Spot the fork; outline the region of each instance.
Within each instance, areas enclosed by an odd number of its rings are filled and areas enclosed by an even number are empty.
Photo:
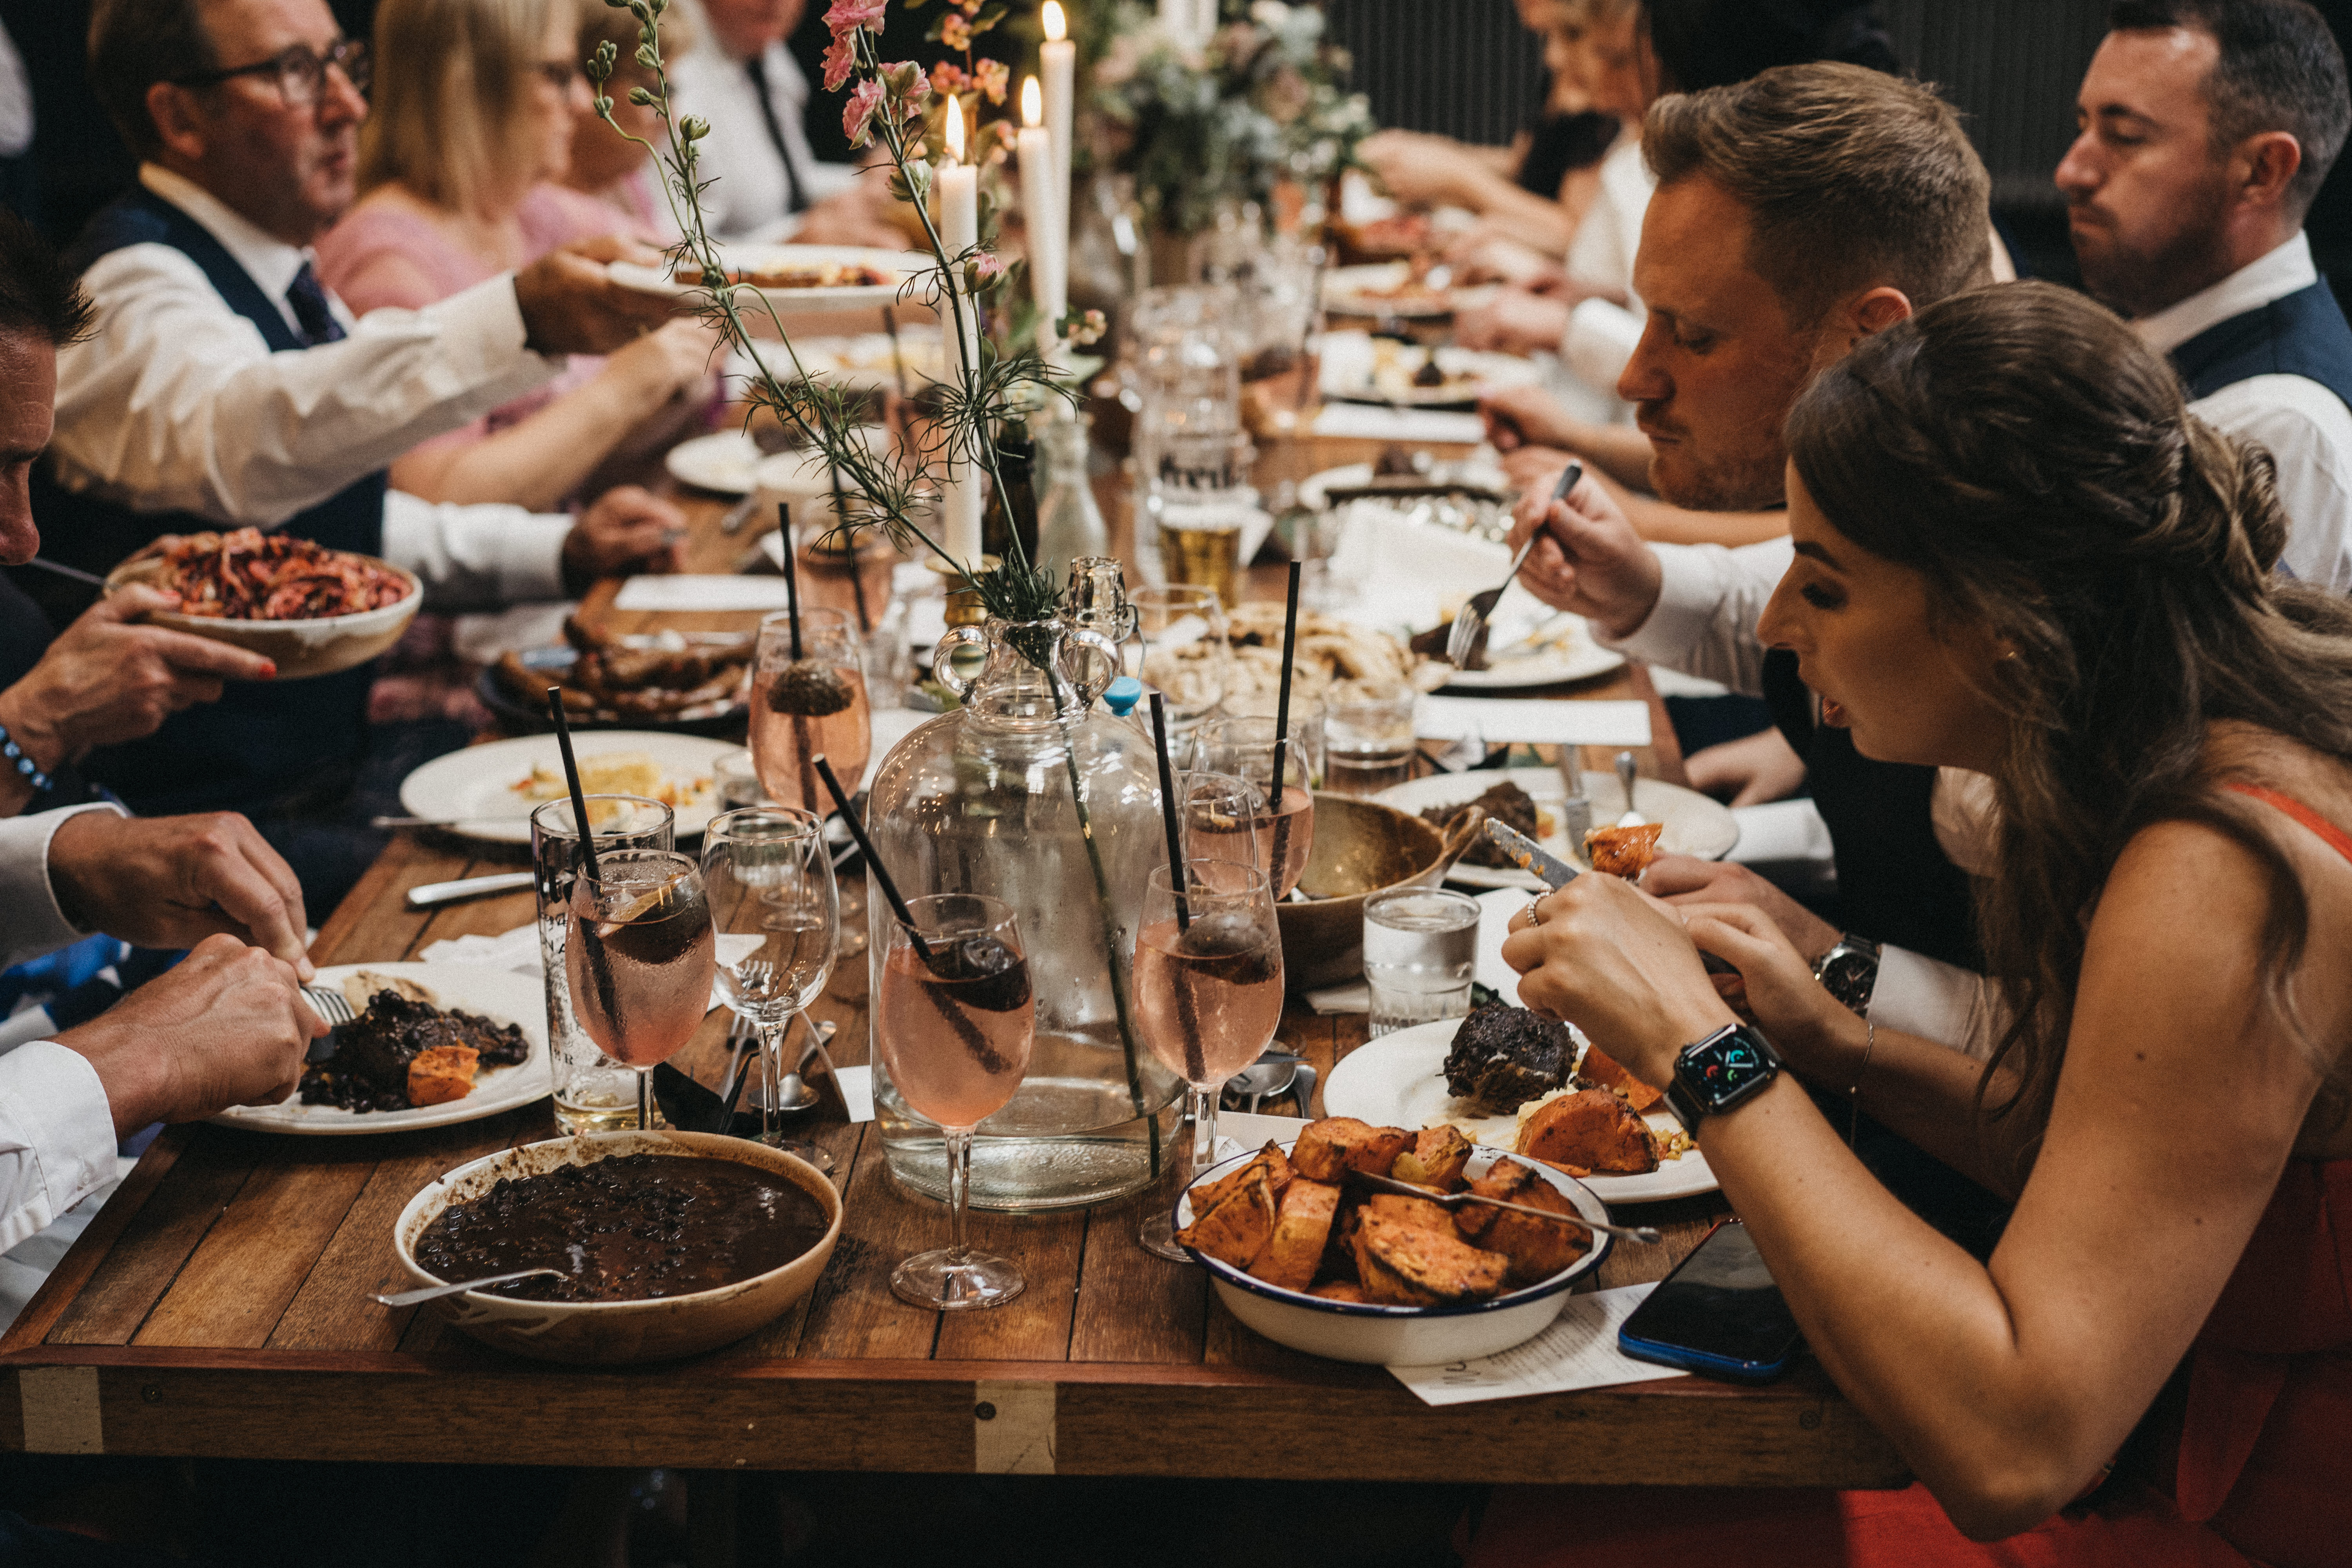
[[[1663,1240],[1657,1228],[1643,1226],[1627,1226],[1593,1220],[1580,1213],[1564,1215],[1556,1211],[1514,1203],[1470,1192],[1443,1193],[1350,1168],[1343,1173],[1344,1184],[1367,1191],[1416,1197],[1450,1211],[1469,1204],[1528,1215],[1545,1219],[1571,1223],[1640,1243],[1656,1245]]]
[[[310,1042],[306,1052],[306,1063],[314,1065],[330,1059],[337,1050],[339,1027],[355,1021],[358,1015],[340,991],[320,986],[303,985],[301,993],[330,1027],[329,1034]]]
[[[1507,574],[1499,585],[1473,595],[1454,618],[1447,639],[1446,658],[1457,669],[1466,668],[1479,633],[1505,591],[1513,584],[1541,531],[1540,526],[1532,532],[1512,560]],[[1563,500],[1583,475],[1581,463],[1571,460],[1563,471],[1552,495],[1554,504]]]

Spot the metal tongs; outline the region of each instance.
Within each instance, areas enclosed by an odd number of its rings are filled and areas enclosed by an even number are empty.
[[[1658,1244],[1664,1238],[1655,1227],[1626,1226],[1592,1220],[1579,1213],[1567,1214],[1490,1197],[1470,1192],[1441,1194],[1411,1184],[1350,1168],[1344,1173],[1344,1183],[1367,1191],[1391,1194],[1423,1199],[1452,1212],[1465,1204],[1475,1204],[1575,1225],[1643,1244]]]

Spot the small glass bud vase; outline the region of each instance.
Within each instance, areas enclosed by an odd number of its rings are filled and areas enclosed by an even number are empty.
[[[1037,563],[1047,575],[1060,579],[1081,559],[1108,555],[1108,537],[1106,523],[1092,487],[1088,468],[1087,421],[1082,417],[1064,417],[1048,420],[1038,428],[1037,451],[1045,469],[1045,488],[1038,505]]]

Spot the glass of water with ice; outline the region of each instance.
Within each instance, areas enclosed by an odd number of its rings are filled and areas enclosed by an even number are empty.
[[[1467,1015],[1475,961],[1480,910],[1475,900],[1461,893],[1429,888],[1395,888],[1370,894],[1364,904],[1364,962],[1370,999],[1370,1035],[1374,1037],[1412,1026]]]

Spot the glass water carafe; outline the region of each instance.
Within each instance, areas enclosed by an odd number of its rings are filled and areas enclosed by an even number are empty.
[[[877,850],[904,894],[983,893],[1013,907],[1025,938],[1036,1005],[1035,1043],[1027,1077],[1012,1102],[980,1124],[971,1165],[971,1204],[996,1210],[1045,1210],[1091,1204],[1140,1189],[1163,1169],[1182,1085],[1150,1058],[1128,1012],[1135,939],[1149,872],[1165,859],[1156,762],[1149,742],[1131,726],[1093,708],[1094,700],[1120,669],[1118,647],[1096,630],[1058,620],[951,628],[935,651],[933,670],[962,705],[915,730],[883,760],[873,779],[866,818]],[[936,1197],[947,1193],[946,1147],[938,1128],[914,1116],[890,1084],[877,1048],[874,1076],[877,1120],[890,1169],[901,1183]],[[869,919],[878,931],[893,916],[877,884],[869,878]],[[957,668],[974,649],[985,654],[980,672],[968,679]],[[884,942],[868,949],[877,994]]]

